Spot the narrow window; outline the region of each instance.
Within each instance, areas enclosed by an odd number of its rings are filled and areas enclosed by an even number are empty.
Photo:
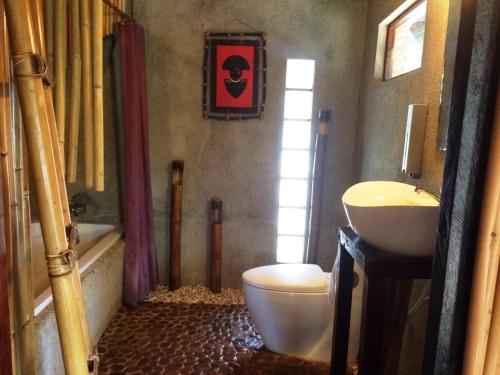
[[[310,145],[314,74],[315,68],[315,60],[289,59],[287,63],[284,116],[281,161],[281,173],[279,197],[278,231],[277,248],[277,261],[283,263],[303,263],[308,197],[308,191],[310,172]]]
[[[385,69],[384,79],[386,80],[406,73],[421,67],[424,41],[426,17],[426,10],[427,0],[418,1],[414,6],[413,6],[399,16],[392,22],[388,25],[387,34]]]

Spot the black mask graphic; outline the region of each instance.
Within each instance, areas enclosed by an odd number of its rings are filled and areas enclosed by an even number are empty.
[[[223,64],[223,70],[228,70],[230,74],[230,79],[224,79],[224,83],[228,91],[233,98],[237,99],[246,90],[248,79],[242,79],[242,70],[249,70],[250,68],[247,60],[240,56],[236,55],[227,57]]]

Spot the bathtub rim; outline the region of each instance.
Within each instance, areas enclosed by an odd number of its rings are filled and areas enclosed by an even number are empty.
[[[121,239],[123,235],[123,231],[120,225],[111,225],[114,227],[101,238],[86,252],[78,259],[79,271],[81,278],[88,269],[107,251]],[[42,314],[45,310],[53,301],[51,287],[49,286],[39,295],[34,297],[34,317],[36,318]],[[110,225],[109,223],[104,225]]]

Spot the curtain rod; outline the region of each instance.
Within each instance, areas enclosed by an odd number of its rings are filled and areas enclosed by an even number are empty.
[[[133,4],[133,0],[131,0],[131,3],[132,15],[129,15],[120,9],[110,0],[101,0],[114,11],[118,14],[123,18],[129,20],[133,20],[133,10],[134,8]]]

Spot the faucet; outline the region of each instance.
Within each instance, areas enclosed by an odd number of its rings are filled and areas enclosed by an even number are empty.
[[[87,206],[83,204],[82,204],[73,203],[69,204],[69,207],[71,215],[77,217],[81,214],[84,214],[87,210]]]
[[[425,190],[419,186],[417,185],[414,190],[417,194],[423,193],[428,195],[432,197],[438,201],[440,203],[441,201],[440,196],[433,194]]]

